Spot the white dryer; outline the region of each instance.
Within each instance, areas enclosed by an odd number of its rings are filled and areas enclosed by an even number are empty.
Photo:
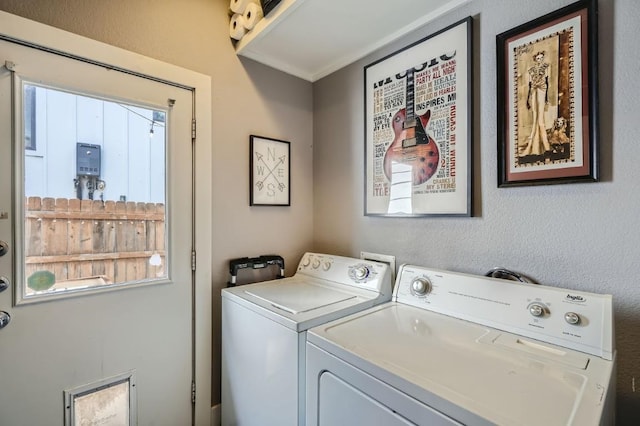
[[[230,288],[222,290],[222,369],[221,376],[222,392],[221,405],[223,425],[261,426],[270,425],[284,426],[304,424],[305,404],[305,354],[306,331],[310,328],[391,300],[392,285],[390,267],[383,263],[316,253],[305,253],[293,277]]]
[[[311,329],[307,336],[307,425],[467,425],[594,425],[614,423],[615,365],[612,301],[611,296],[403,265],[400,269],[391,302]]]

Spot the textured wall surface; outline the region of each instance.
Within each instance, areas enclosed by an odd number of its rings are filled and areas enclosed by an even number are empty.
[[[472,273],[482,274],[495,266],[504,266],[524,273],[541,283],[588,291],[613,294],[614,299],[618,354],[617,399],[619,424],[638,424],[640,420],[640,287],[637,282],[640,256],[640,228],[638,220],[640,201],[638,194],[640,145],[636,138],[640,94],[640,62],[636,44],[637,23],[640,18],[640,3],[633,0],[599,1],[600,148],[601,182],[595,183],[497,189],[496,62],[495,35],[571,3],[558,0],[475,0],[469,4],[314,84],[314,148],[315,230],[316,250],[357,256],[361,250],[396,255],[398,264],[405,262]],[[466,16],[474,16],[474,75],[473,164],[474,218],[417,218],[407,219],[367,217],[363,215],[364,163],[363,67]]]

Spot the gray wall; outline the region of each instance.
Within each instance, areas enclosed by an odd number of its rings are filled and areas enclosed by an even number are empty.
[[[495,35],[571,3],[565,0],[475,0],[470,4],[314,84],[314,238],[316,250],[356,256],[362,250],[396,255],[398,263],[408,262],[439,268],[481,274],[495,266],[503,266],[525,273],[541,283],[587,291],[609,293],[614,296],[618,356],[618,424],[640,423],[640,287],[638,283],[638,261],[640,257],[640,198],[638,194],[640,145],[635,135],[640,107],[640,64],[637,46],[637,24],[640,20],[640,3],[634,0],[600,1],[599,36],[601,183],[593,183],[497,189],[496,68]],[[363,66],[467,16],[474,16],[474,111],[473,130],[475,214],[473,218],[418,218],[408,219],[365,217],[363,213],[364,162]]]
[[[213,279],[213,318],[212,403],[219,403],[220,291],[228,280],[228,260],[236,257],[275,253],[284,256],[288,275],[292,275],[303,252],[311,248],[313,223],[312,154],[312,84],[251,61],[237,57],[229,36],[228,0],[108,0],[67,0],[63,1],[37,0],[0,0],[0,9],[21,16],[208,75],[212,76],[212,90],[213,182],[199,182],[212,188],[214,206],[212,224],[214,245],[212,259],[198,259],[198,267],[211,267]],[[250,133],[290,141],[291,145],[292,207],[249,207],[249,137]]]

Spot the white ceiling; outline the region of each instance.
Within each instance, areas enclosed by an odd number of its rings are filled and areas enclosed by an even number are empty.
[[[236,44],[237,53],[288,73],[313,82],[361,58],[385,45],[472,0],[284,0]]]

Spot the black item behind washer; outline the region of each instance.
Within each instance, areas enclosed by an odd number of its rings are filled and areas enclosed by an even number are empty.
[[[284,260],[280,255],[262,255],[260,256],[251,258],[247,257],[233,259],[229,261],[229,266],[230,280],[227,284],[227,287],[233,287],[237,285],[237,278],[239,270],[248,269],[254,269],[252,270],[263,269],[271,266],[275,266],[279,267],[279,272],[275,279],[284,278],[285,271]]]

